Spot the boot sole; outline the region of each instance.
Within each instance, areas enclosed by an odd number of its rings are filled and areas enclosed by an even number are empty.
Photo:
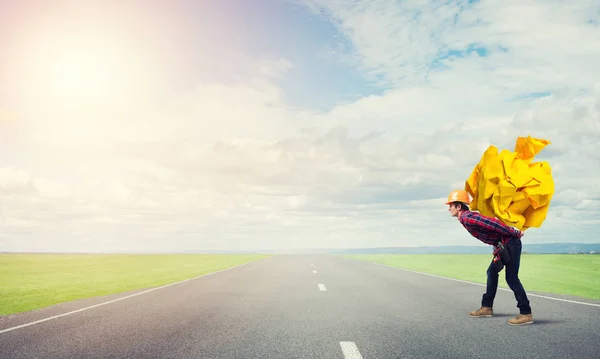
[[[474,318],[484,318],[493,317],[493,315],[469,315],[469,317]]]
[[[529,322],[519,323],[510,323],[510,322],[508,323],[509,325],[518,326],[526,325],[534,323],[534,321],[527,321]]]

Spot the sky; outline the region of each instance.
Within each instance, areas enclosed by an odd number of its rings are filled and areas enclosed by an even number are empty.
[[[600,243],[600,180],[600,4],[596,1],[520,1],[256,0],[198,1],[184,0],[132,2],[114,1],[37,1],[11,2],[0,0],[0,251],[183,252],[189,251],[461,245],[481,245],[449,213],[445,201],[450,191],[461,188],[489,145],[513,151],[518,136],[548,139],[551,143],[534,159],[550,163],[556,190],[543,226],[526,230],[524,244],[564,242]]]

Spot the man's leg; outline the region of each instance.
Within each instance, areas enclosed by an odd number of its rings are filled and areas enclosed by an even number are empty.
[[[520,315],[508,322],[511,324],[527,324],[533,322],[531,314],[532,312],[526,292],[518,276],[522,247],[522,243],[520,239],[513,239],[507,245],[507,249],[511,257],[510,261],[506,266],[506,281],[510,288],[513,292],[519,309]]]
[[[493,304],[497,289],[498,283],[498,276],[499,278],[498,270],[492,260],[488,268],[487,273],[487,284],[486,293],[483,294],[482,302],[482,306],[477,310],[469,312],[469,316],[474,317],[489,317],[493,316]]]
[[[498,269],[492,260],[487,270],[487,279],[486,292],[483,294],[481,303],[482,307],[493,307],[493,303],[497,292],[499,273]]]

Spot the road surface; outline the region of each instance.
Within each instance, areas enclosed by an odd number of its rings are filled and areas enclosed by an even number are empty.
[[[469,318],[468,311],[478,308],[484,286],[333,256],[321,255],[279,255],[209,275],[149,291],[139,291],[72,302],[18,315],[0,317],[0,358],[257,358],[325,358],[329,359],[412,358],[585,358],[600,357],[600,303],[591,301],[587,304],[530,296],[535,323],[520,327],[507,325],[507,320],[517,313],[516,302],[511,291],[498,290],[494,318]]]

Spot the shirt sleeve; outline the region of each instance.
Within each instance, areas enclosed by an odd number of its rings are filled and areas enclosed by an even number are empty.
[[[484,230],[491,231],[498,234],[508,236],[515,236],[519,234],[519,230],[508,226],[498,219],[497,218],[484,216],[478,213],[472,213],[471,215],[464,219],[466,224],[470,226],[480,228],[478,229]]]

